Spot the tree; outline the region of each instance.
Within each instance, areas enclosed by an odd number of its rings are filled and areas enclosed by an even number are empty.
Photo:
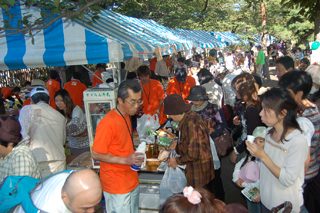
[[[297,8],[299,8],[299,13],[309,19],[310,22],[314,22],[314,41],[319,40],[320,40],[320,0],[282,0],[282,3],[284,3],[284,7],[285,6],[296,9]]]
[[[109,4],[113,4],[113,1],[105,0],[97,0],[89,1],[83,0],[71,1],[49,0],[30,0],[20,1],[16,2],[15,0],[0,0],[0,6],[4,11],[5,14],[8,15],[8,19],[4,20],[2,24],[0,24],[0,37],[7,36],[7,35],[20,33],[23,34],[28,34],[32,37],[35,32],[48,27],[57,20],[61,18],[65,18],[65,21],[79,19],[83,19],[85,13],[89,12],[93,13],[92,20],[93,22],[100,18],[96,15],[100,13],[100,11]],[[42,17],[36,17],[30,12],[23,14],[23,19],[21,20],[18,19],[16,14],[10,13],[8,12],[12,7],[17,5],[21,7],[25,7],[29,9],[31,6],[35,6],[43,10],[41,13]],[[16,23],[14,22],[17,21],[16,25],[17,27],[12,27],[12,23]]]

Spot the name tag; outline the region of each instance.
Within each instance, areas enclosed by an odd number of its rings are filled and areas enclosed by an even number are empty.
[[[71,86],[72,85],[73,86],[77,85],[77,82],[72,82]]]
[[[52,85],[52,81],[51,82],[50,80],[49,85]]]

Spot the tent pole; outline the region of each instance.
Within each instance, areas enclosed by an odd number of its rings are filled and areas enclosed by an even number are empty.
[[[103,82],[103,79],[98,76],[92,71],[85,66],[83,65],[81,65],[81,66],[94,75]]]

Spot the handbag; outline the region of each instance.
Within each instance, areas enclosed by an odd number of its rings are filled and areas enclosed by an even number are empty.
[[[259,164],[254,161],[251,161],[245,165],[240,169],[239,178],[243,180],[246,183],[253,183],[260,179],[260,168]]]
[[[230,134],[228,130],[225,133],[220,136],[213,138],[214,144],[215,142],[216,149],[219,157],[223,157],[228,155],[233,149],[233,142],[231,138],[230,139]]]
[[[289,213],[291,212],[293,207],[292,208],[292,203],[289,201],[285,201],[285,202],[276,207],[272,208],[270,212],[271,213],[278,213],[278,211],[284,208],[285,209],[281,212],[285,213]]]

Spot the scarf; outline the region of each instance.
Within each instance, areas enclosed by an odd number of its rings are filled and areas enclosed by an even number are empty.
[[[207,99],[200,107],[196,107],[195,105],[192,105],[191,108],[192,111],[197,111],[195,112],[201,111],[207,107],[208,103]]]

